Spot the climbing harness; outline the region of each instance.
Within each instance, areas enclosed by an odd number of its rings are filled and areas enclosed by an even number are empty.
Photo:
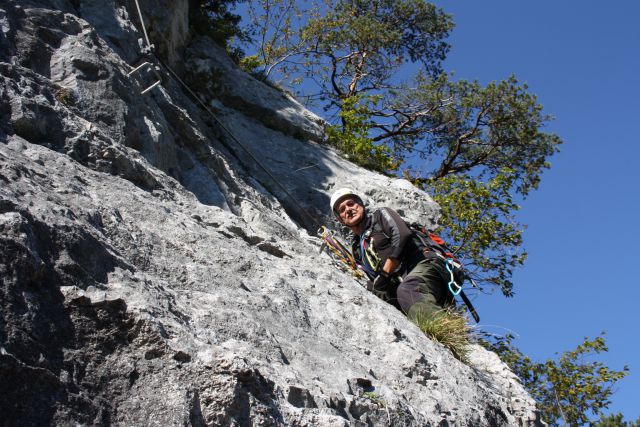
[[[360,245],[363,263],[362,267],[365,272],[369,278],[373,279],[377,274],[379,270],[381,261],[379,257],[375,252],[372,246],[370,245],[368,240],[370,235],[370,231],[362,235],[360,239]]]
[[[443,239],[433,233],[422,226],[414,223],[410,225],[410,229],[412,230],[418,246],[422,248],[426,257],[437,258],[443,261],[449,276],[448,278],[443,277],[447,283],[448,290],[454,297],[459,296],[464,302],[475,321],[479,322],[480,318],[471,302],[464,292],[462,285],[465,280],[469,280],[474,288],[478,288],[477,284],[464,268],[461,262],[455,257],[453,253],[447,246]]]
[[[359,279],[364,278],[364,274],[351,253],[333,234],[327,227],[321,226],[317,232],[320,238],[324,241],[321,247],[320,252],[327,248],[329,249],[329,254],[336,263],[336,267],[341,270],[349,273]]]

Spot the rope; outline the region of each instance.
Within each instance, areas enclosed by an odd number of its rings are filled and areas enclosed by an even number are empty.
[[[149,49],[150,52],[153,48],[153,46],[150,42],[146,31],[146,26],[145,26],[140,6],[139,5],[138,0],[134,0],[135,2],[139,17],[148,49]]]
[[[178,75],[171,67],[166,64],[158,57],[154,55],[156,59],[180,84],[210,115],[219,126],[230,136],[232,140],[246,152],[249,156],[271,179],[277,186],[281,188],[286,195],[292,200],[294,205],[318,227],[323,227],[302,205],[300,205],[290,191],[284,186],[258,158],[242,143],[238,139],[218,118],[214,113]],[[153,48],[149,41],[147,34],[138,0],[134,0],[136,5],[143,30],[149,51],[152,52]],[[144,91],[146,92],[156,86],[159,82]]]
[[[329,248],[339,263],[340,269],[345,270],[348,268],[353,275],[357,278],[363,278],[364,274],[358,267],[358,265],[350,251],[323,225],[316,233],[324,240],[322,251],[325,246]]]

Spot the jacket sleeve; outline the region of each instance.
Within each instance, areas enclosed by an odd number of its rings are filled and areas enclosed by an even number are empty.
[[[380,219],[383,229],[390,239],[392,248],[389,257],[396,259],[400,259],[405,246],[413,234],[409,228],[396,211],[389,208],[380,208]]]

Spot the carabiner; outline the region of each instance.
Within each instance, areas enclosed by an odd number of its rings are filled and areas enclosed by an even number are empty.
[[[450,280],[448,284],[449,291],[455,296],[459,295],[462,290],[462,286],[458,285],[455,280],[454,276],[453,271],[451,268],[450,263],[454,262],[450,259],[446,259],[445,263],[447,270],[450,274]],[[454,291],[452,285],[456,287],[457,289],[458,290]]]

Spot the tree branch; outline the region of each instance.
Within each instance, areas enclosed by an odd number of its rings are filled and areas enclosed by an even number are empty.
[[[397,136],[410,135],[417,135],[425,132],[425,130],[411,127],[419,118],[430,115],[436,107],[430,107],[420,111],[409,113],[399,110],[394,110],[390,113],[389,117],[393,116],[394,118],[399,115],[405,117],[406,119],[402,121],[399,120],[397,125],[393,126],[392,129],[378,127],[386,132],[371,139],[375,142]],[[371,127],[376,127],[375,125]]]
[[[454,146],[449,150],[442,164],[434,176],[437,178],[441,178],[451,173],[455,173],[471,169],[473,167],[481,163],[482,160],[486,159],[491,151],[490,149],[483,155],[478,158],[474,161],[462,165],[454,166],[455,161],[462,152],[462,148],[465,142],[478,131],[482,117],[486,114],[490,106],[488,105],[479,111],[476,117],[475,123],[473,128],[458,137]]]

